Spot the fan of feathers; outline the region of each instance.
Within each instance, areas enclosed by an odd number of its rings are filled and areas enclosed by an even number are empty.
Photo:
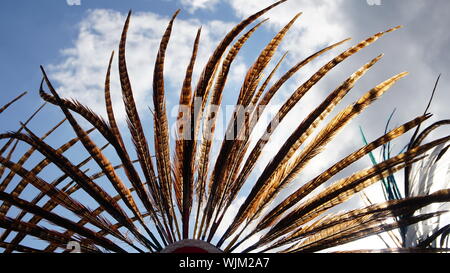
[[[408,73],[399,73],[371,89],[355,102],[345,107],[320,129],[319,125],[367,71],[381,59],[382,54],[361,67],[332,92],[311,112],[303,119],[255,179],[248,179],[260,161],[266,144],[277,130],[284,130],[278,125],[309,90],[337,65],[398,27],[374,35],[340,53],[294,90],[278,111],[275,122],[271,122],[255,145],[250,145],[250,135],[261,120],[261,114],[284,83],[303,67],[319,56],[348,41],[344,40],[326,47],[294,65],[277,80],[270,84],[283,58],[278,62],[265,78],[264,73],[284,36],[300,15],[296,15],[263,49],[246,74],[237,99],[234,112],[226,130],[227,136],[218,148],[218,154],[213,157],[213,138],[217,116],[213,107],[221,105],[223,92],[231,66],[241,48],[264,21],[251,25],[266,12],[285,1],[275,3],[240,22],[222,39],[208,59],[194,87],[193,74],[201,30],[196,35],[189,64],[185,70],[176,122],[176,136],[171,153],[169,127],[166,109],[164,79],[164,61],[177,11],[171,19],[161,40],[153,74],[153,124],[154,150],[152,155],[136,105],[126,63],[126,39],[131,17],[129,13],[123,28],[118,53],[118,65],[123,100],[132,145],[126,145],[114,114],[110,93],[110,74],[114,51],[107,66],[104,92],[107,121],[77,101],[61,98],[42,67],[43,78],[39,92],[42,99],[60,109],[66,117],[44,135],[38,136],[27,127],[28,119],[16,132],[2,132],[0,136],[4,143],[0,151],[0,176],[6,175],[0,182],[0,248],[5,252],[55,252],[68,251],[67,246],[76,243],[82,252],[160,252],[176,242],[204,241],[222,252],[312,252],[321,251],[370,236],[394,230],[438,216],[445,212],[439,211],[422,214],[415,213],[428,204],[450,202],[450,190],[444,189],[428,195],[411,197],[333,213],[329,211],[380,180],[426,157],[426,152],[449,141],[449,136],[411,147],[402,153],[344,178],[332,181],[333,177],[345,168],[380,147],[417,127],[429,118],[430,114],[419,116],[390,131],[350,154],[336,159],[336,163],[306,183],[298,185],[296,178],[342,129]],[[68,122],[77,136],[56,149],[45,140],[61,125]],[[76,164],[64,153],[79,142],[87,152],[86,157]],[[46,166],[55,165],[63,174],[53,179],[44,179],[42,175]],[[11,161],[18,142],[29,146],[16,162]],[[28,169],[24,165],[35,151],[45,157]],[[79,190],[87,194],[97,203],[90,209],[84,199],[74,197]],[[22,199],[21,194],[28,185],[39,191],[33,198]],[[24,243],[27,236],[47,243],[43,249]],[[92,161],[98,165],[99,172],[89,176],[83,166]],[[96,130],[108,144],[98,146],[89,135]],[[115,193],[108,192],[98,180],[101,176],[114,188]],[[106,153],[107,146],[120,161],[116,166]],[[288,197],[279,196],[280,191],[289,185],[293,189]],[[385,251],[420,251],[419,248],[392,248]],[[91,124],[91,129],[83,129],[79,122],[80,117]],[[77,217],[56,212],[56,207],[63,207]],[[19,177],[17,185],[7,192],[7,187],[15,177]],[[20,211],[16,217],[7,216],[13,207]],[[19,97],[1,108],[2,112]],[[52,228],[44,227],[43,222],[51,223]]]

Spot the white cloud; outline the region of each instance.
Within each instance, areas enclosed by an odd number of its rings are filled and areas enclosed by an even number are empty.
[[[195,12],[197,10],[201,9],[212,10],[215,6],[215,5],[219,3],[219,0],[181,0],[181,4],[185,7],[189,9],[187,10],[191,13]]]
[[[362,145],[357,126],[362,123],[369,139],[373,140],[382,133],[388,115],[394,107],[401,107],[396,120],[402,123],[422,112],[421,104],[428,96],[428,91],[434,82],[435,69],[429,61],[439,55],[445,44],[437,42],[432,44],[433,50],[426,50],[427,46],[417,42],[416,28],[410,27],[394,35],[400,35],[367,52],[358,53],[349,63],[340,65],[307,94],[286,118],[281,128],[268,144],[256,171],[260,172],[299,122],[330,92],[357,68],[383,51],[387,53],[383,60],[357,84],[342,104],[349,104],[373,86],[395,73],[405,70],[412,70],[413,77],[402,83],[378,102],[363,113],[361,118],[354,121],[330,143],[324,153],[311,162],[299,179],[304,183],[344,156]],[[106,67],[110,52],[117,47],[125,15],[118,12],[107,10],[92,10],[80,24],[79,34],[72,48],[63,51],[64,61],[51,67],[51,76],[58,84],[63,96],[76,98],[92,107],[97,112],[104,112],[103,87]],[[287,62],[292,65],[322,47],[349,37],[355,37],[353,44],[375,32],[391,26],[381,18],[374,20],[364,18],[367,26],[356,20],[357,15],[345,9],[343,0],[329,1],[322,0],[314,1],[298,0],[288,2],[274,9],[264,16],[271,19],[266,23],[272,35],[283,26],[298,12],[304,12],[280,46],[280,52],[289,51]],[[151,105],[151,86],[154,60],[161,36],[169,20],[152,13],[138,13],[132,16],[127,47],[127,61],[136,101],[144,113],[147,105]],[[181,83],[191,52],[195,33],[201,22],[196,20],[184,20],[176,19],[167,54],[165,70],[168,103],[176,104]],[[219,21],[203,22],[201,45],[196,66],[196,77],[219,38],[232,27],[231,23]],[[327,61],[340,52],[341,48],[320,58],[300,71],[272,100],[276,104],[283,103],[293,91]],[[238,17],[242,18],[274,2],[270,0],[230,0],[230,4]],[[123,119],[123,108],[117,70],[117,58],[112,68],[112,89],[116,112]],[[242,57],[238,57],[230,74],[230,81],[240,84],[250,61]],[[216,0],[180,0],[190,13],[200,9],[211,9],[220,1]],[[368,240],[363,240],[339,249],[356,248],[380,248],[380,239],[373,237]],[[438,100],[433,105],[433,109],[439,113],[438,117],[443,118],[448,109],[445,103]],[[402,14],[400,23],[423,17],[418,13],[421,9],[412,14]],[[382,201],[379,184],[370,187],[369,192],[378,201]],[[219,232],[231,222],[233,214],[227,215]],[[229,210],[235,212],[242,197]],[[298,181],[286,190],[296,189],[300,185]],[[359,167],[371,164],[364,158],[363,164],[357,163]],[[406,96],[413,89],[415,96]],[[356,169],[354,165],[346,174]],[[441,35],[449,35],[436,30]],[[281,71],[287,71],[282,65]],[[329,117],[336,115],[336,110]]]
[[[411,6],[411,12],[405,13],[397,9],[393,12],[402,13],[402,17],[387,21],[371,12],[361,16],[350,8],[357,1],[305,1],[299,0],[286,2],[263,16],[271,19],[264,25],[272,32],[278,31],[297,13],[301,11],[302,15],[288,33],[280,48],[282,52],[289,51],[287,62],[292,65],[321,48],[348,37],[357,38],[344,46],[348,47],[376,32],[384,30],[396,25],[408,23],[406,30],[397,32],[352,57],[350,61],[342,63],[311,90],[291,112],[274,135],[266,147],[257,168],[259,174],[262,171],[286,138],[294,129],[302,118],[317,105],[322,99],[360,66],[382,52],[387,53],[381,62],[363,78],[330,116],[333,117],[342,107],[351,103],[371,88],[391,76],[404,70],[410,70],[413,76],[398,84],[371,107],[364,111],[361,116],[353,121],[328,145],[324,152],[315,158],[300,175],[300,179],[280,194],[282,196],[288,194],[344,156],[362,146],[358,125],[362,125],[370,141],[382,134],[387,117],[394,107],[401,108],[397,115],[393,127],[421,114],[421,101],[426,101],[430,92],[419,92],[419,90],[429,90],[434,80],[439,62],[429,62],[437,58],[446,46],[448,34],[444,33],[446,28],[444,24],[430,35],[434,42],[431,46],[434,50],[427,50],[427,46],[416,39],[421,31],[411,21],[424,16],[418,6],[423,6],[424,2]],[[279,93],[273,100],[276,106],[283,102],[293,90],[306,80],[322,65],[340,52],[342,48],[325,55],[301,70]],[[241,19],[274,2],[270,0],[251,0],[243,1],[233,0],[229,3]],[[376,235],[333,249],[336,250],[382,248],[386,246]],[[336,176],[336,178],[348,175],[362,168],[370,166],[370,162],[366,157]],[[375,184],[367,190],[372,199],[378,202],[384,201],[380,184]],[[448,109],[444,101],[434,100],[433,111],[439,119],[446,118],[444,109]],[[361,200],[352,199],[343,208],[363,206]],[[406,139],[395,140],[397,150]],[[415,96],[405,96],[411,92],[415,89]],[[440,25],[437,21],[434,25]]]
[[[76,99],[90,107],[96,112],[104,114],[104,83],[107,65],[111,52],[115,49],[115,56],[111,73],[111,87],[112,97],[116,114],[119,120],[124,121],[124,108],[121,97],[121,91],[117,65],[118,47],[119,39],[125,19],[125,14],[110,10],[98,9],[90,11],[86,17],[79,23],[79,33],[74,42],[73,47],[62,50],[63,60],[59,63],[49,66],[50,76],[58,88],[62,96]],[[133,91],[138,106],[143,112],[147,111],[147,106],[151,106],[153,66],[161,38],[170,18],[159,16],[153,13],[147,13],[137,13],[132,15],[127,42],[126,60]],[[176,104],[187,65],[191,56],[193,44],[197,30],[202,24],[199,20],[185,20],[177,19],[174,24],[172,35],[167,49],[165,66],[166,92],[168,103]],[[200,72],[220,38],[231,28],[231,24],[220,21],[208,21],[203,24],[198,55],[194,73],[193,85],[195,85]],[[238,59],[236,65],[240,67]]]
[[[264,16],[270,18],[267,24],[271,29],[276,31],[289,22],[297,13],[302,12],[302,14],[286,37],[283,43],[282,49],[291,51],[290,58],[295,60],[308,55],[316,51],[319,46],[330,44],[331,42],[340,40],[344,38],[345,34],[346,25],[341,22],[339,13],[335,12],[341,7],[342,0],[332,1],[326,1],[322,0],[316,1],[299,0],[297,1],[288,1],[270,11]],[[271,0],[251,0],[245,1],[235,0],[231,0],[230,4],[239,16],[247,16],[275,2]]]
[[[405,28],[389,35],[373,45],[352,56],[349,60],[340,64],[311,89],[285,119],[282,132],[272,137],[278,141],[269,142],[263,161],[267,162],[281,145],[282,141],[297,126],[299,121],[347,77],[359,67],[382,52],[386,53],[384,58],[366,74],[330,116],[334,116],[342,107],[351,103],[371,88],[395,74],[406,70],[411,72],[411,76],[397,84],[377,102],[362,113],[360,117],[350,123],[344,131],[339,134],[334,142],[329,144],[323,160],[317,160],[324,165],[329,165],[331,159],[335,159],[339,155],[343,156],[361,146],[358,125],[362,125],[368,137],[373,139],[382,134],[389,113],[397,106],[398,110],[393,123],[398,125],[422,113],[431,88],[438,73],[436,67],[442,67],[437,60],[447,54],[439,54],[448,43],[448,32],[444,33],[447,25],[437,22],[444,20],[443,15],[433,19],[435,28],[432,32],[426,32],[429,27],[421,25],[422,20],[415,19],[425,17],[422,13],[431,11],[423,8],[425,1],[409,4],[407,12],[400,8],[405,2],[392,7],[369,7],[356,1],[330,1],[324,0],[314,1],[299,0],[289,1],[269,11],[265,16],[270,19],[264,26],[275,32],[285,25],[296,13],[303,12],[280,46],[281,51],[289,51],[287,62],[291,65],[297,62],[326,45],[351,37],[355,39],[321,57],[298,72],[272,100],[276,103],[283,103],[295,89],[313,74],[317,69],[346,48],[375,33],[399,24],[406,24]],[[275,1],[269,0],[249,0],[245,1],[231,0],[230,4],[240,18],[244,18]],[[441,95],[434,101],[432,111],[438,119],[445,118],[448,113],[442,90]],[[376,13],[379,8],[387,9],[400,16],[387,19]],[[416,37],[425,35],[434,41],[430,44],[433,50]],[[312,168],[318,170],[316,163],[306,170],[309,174]],[[439,14],[443,13],[438,10],[432,13]],[[441,80],[441,87],[446,85]],[[407,96],[413,92],[415,96]],[[332,145],[341,143],[345,145]]]

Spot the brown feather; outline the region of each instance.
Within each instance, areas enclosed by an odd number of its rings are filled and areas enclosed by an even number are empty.
[[[336,174],[365,155],[384,144],[402,135],[426,120],[432,116],[426,115],[414,119],[396,128],[356,151],[352,153],[336,163],[325,171],[301,187],[284,200],[267,214],[258,224],[257,230],[261,230],[268,227],[276,221],[282,213],[289,209],[303,198]]]
[[[190,61],[188,67],[187,67],[182,89],[180,94],[178,115],[177,118],[177,134],[175,151],[174,176],[174,189],[178,208],[180,212],[182,212],[183,188],[183,173],[185,161],[184,158],[184,150],[185,140],[189,138],[190,129],[190,120],[188,120],[190,105],[192,98],[192,76],[197,55],[201,31],[200,27],[197,32]]]
[[[7,108],[20,99],[25,95],[27,94],[27,92],[23,92],[12,100],[7,103],[1,107],[0,108],[0,114],[7,109]]]
[[[172,187],[171,167],[170,162],[169,137],[168,121],[167,120],[164,84],[164,66],[165,54],[170,37],[174,20],[180,11],[178,9],[171,19],[161,40],[159,50],[156,59],[153,78],[153,93],[154,115],[154,139],[159,182],[161,187],[161,206],[165,213],[161,215],[165,222],[165,214],[171,227],[173,224],[173,217],[176,217],[174,211],[171,191]],[[173,242],[174,238],[168,238],[169,242]]]
[[[245,141],[240,141],[242,135],[248,136],[248,129],[246,124],[237,124],[239,117],[246,114],[246,107],[250,104],[260,80],[263,71],[267,66],[271,60],[274,54],[287,32],[302,13],[298,13],[288,24],[284,26],[270,42],[266,46],[262,51],[253,65],[249,68],[240,91],[237,101],[235,110],[226,130],[226,136],[222,144],[218,157],[223,160],[217,161],[212,173],[210,190],[216,194],[210,195],[207,207],[207,225],[211,219],[212,213],[211,209],[213,206],[217,210],[221,209],[225,193],[224,191],[228,184],[229,178],[232,173],[234,164],[238,157],[237,150],[245,144]],[[215,232],[215,226],[211,230],[208,241],[210,241]],[[231,136],[232,140],[227,139]]]
[[[53,223],[64,228],[74,231],[80,235],[90,239],[101,246],[116,252],[125,252],[124,250],[105,237],[98,236],[95,232],[81,226],[70,220],[64,218],[40,207],[30,203],[22,199],[13,196],[3,192],[0,192],[0,200],[10,203],[15,206],[19,208],[40,216]]]
[[[209,88],[212,84],[214,74],[217,70],[217,67],[222,56],[227,48],[238,34],[246,27],[269,10],[286,1],[287,0],[281,0],[258,12],[250,16],[235,26],[221,41],[209,59],[203,70],[194,93],[193,99],[191,103],[190,119],[191,123],[191,128],[190,140],[186,142],[183,150],[185,155],[183,158],[187,161],[185,169],[183,172],[183,179],[188,180],[183,184],[187,185],[183,192],[183,198],[190,201],[190,197],[185,195],[192,195],[193,174],[194,171],[192,167],[195,160],[196,150],[196,144],[195,139],[197,138],[200,122],[207,100]],[[183,238],[187,237],[189,229],[188,224],[188,219],[190,214],[190,210],[186,211],[183,211],[183,222],[185,223],[185,227],[183,231]],[[201,107],[195,107],[193,102],[197,98],[201,98]]]
[[[206,181],[208,172],[209,156],[214,135],[216,122],[218,113],[212,108],[220,107],[221,104],[223,91],[225,86],[232,62],[233,62],[240,50],[245,43],[252,35],[266,20],[264,20],[257,24],[238,39],[231,48],[228,53],[222,64],[222,66],[218,76],[210,102],[206,111],[206,119],[204,120],[203,133],[199,158],[199,166],[197,182],[197,192],[198,202],[195,231],[197,228],[198,219],[200,208],[203,202],[206,186]],[[210,209],[207,205],[206,212]]]
[[[330,186],[329,191],[340,194],[342,190],[343,201],[350,196],[345,193],[351,190],[352,194],[379,180],[380,179],[367,180],[367,182],[363,179],[364,184],[350,184],[354,181],[358,181],[360,175],[366,172],[368,174],[372,172],[375,176],[378,171],[388,172],[384,175],[389,175],[389,170],[395,170],[394,166],[398,163],[405,162],[410,165],[418,155],[419,156],[439,144],[447,142],[450,138],[450,136],[448,136],[426,144],[382,162],[376,165],[367,171],[361,171],[347,179],[344,179],[339,183]],[[274,236],[275,233],[280,234],[299,226],[309,219],[305,218],[310,210],[307,206],[315,206],[323,202],[321,198],[325,196],[331,197],[328,192],[323,192],[318,196],[300,205],[292,212],[281,220],[275,225],[271,229],[265,236]],[[341,183],[351,183],[341,188]],[[294,226],[291,225],[295,222]]]
[[[141,167],[148,184],[152,197],[156,203],[159,203],[161,198],[158,184],[156,178],[152,161],[151,160],[149,150],[135,102],[130,81],[128,74],[125,56],[125,50],[127,34],[131,15],[131,11],[130,10],[125,23],[123,29],[119,46],[119,67],[120,79],[122,90],[123,99],[128,120],[127,119],[128,125]],[[139,189],[140,198],[148,210],[152,210],[152,206],[146,192],[143,188],[141,183],[137,183],[136,185]],[[136,180],[138,176],[135,174],[133,180]]]

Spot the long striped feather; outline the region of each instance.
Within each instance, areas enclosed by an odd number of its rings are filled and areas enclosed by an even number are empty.
[[[212,84],[213,78],[220,60],[226,49],[240,32],[251,23],[274,7],[286,1],[287,0],[281,0],[250,16],[235,26],[222,40],[216,48],[205,66],[195,89],[193,99],[191,102],[190,119],[191,125],[189,137],[190,140],[186,141],[183,150],[184,154],[183,158],[187,161],[183,174],[183,179],[188,180],[183,184],[188,186],[183,191],[183,199],[190,199],[185,195],[190,193],[192,189],[194,171],[192,161],[195,161],[196,149],[196,139],[198,134],[200,123],[209,92],[209,88]],[[189,229],[187,220],[182,220],[187,223],[183,231],[183,239],[188,236]],[[200,107],[194,107],[196,98],[200,98],[201,102]],[[188,218],[190,214],[190,211],[183,211],[183,217]]]
[[[0,108],[0,114],[4,111],[14,103],[20,99],[28,93],[26,92],[24,92],[22,93],[7,103],[1,107]]]
[[[257,229],[258,231],[266,228],[275,222],[279,218],[281,214],[289,209],[314,190],[332,177],[340,171],[344,169],[365,155],[384,144],[404,134],[432,116],[430,115],[426,115],[414,119],[396,128],[356,151],[345,157],[311,180],[294,192],[268,213],[264,217],[258,224]]]
[[[250,122],[250,134],[259,119],[260,115],[267,105],[272,97],[290,77],[291,77],[302,67],[313,60],[315,58],[348,40],[348,39],[340,42],[332,45],[321,50],[305,59],[294,66],[287,72],[268,90],[263,98],[259,101],[257,106],[254,112],[253,117],[251,117],[251,121],[255,120],[255,122]],[[254,147],[247,158],[242,169],[238,174],[237,178],[233,179],[233,184],[228,194],[227,201],[224,211],[226,211],[232,201],[236,198],[237,194],[256,165],[257,160],[261,154],[265,141],[264,139],[260,139]],[[243,153],[245,150],[245,146],[240,153],[243,158]],[[248,138],[246,145],[249,145]]]
[[[111,241],[105,237],[98,236],[96,233],[69,220],[42,208],[36,205],[30,203],[22,199],[13,196],[3,192],[0,192],[0,200],[7,202],[11,204],[36,215],[38,215],[55,224],[66,229],[72,230],[80,235],[92,240],[92,241],[105,248],[117,252],[125,252],[124,250]]]
[[[238,124],[239,117],[247,114],[245,108],[249,105],[253,98],[262,75],[263,70],[267,67],[278,47],[287,33],[294,23],[302,13],[298,13],[288,22],[264,48],[253,65],[248,70],[241,88],[236,104],[236,108],[226,130],[226,136],[222,144],[218,157],[223,160],[217,161],[212,174],[211,190],[217,194],[210,195],[209,207],[215,207],[217,211],[221,209],[225,193],[225,189],[230,176],[232,176],[233,167],[238,159],[238,154],[236,151],[245,144],[245,141],[241,141],[241,135],[248,135],[246,123]],[[208,240],[210,241],[215,232],[216,227],[214,225],[211,229]],[[207,222],[212,217],[209,209]],[[229,139],[231,135],[232,139]]]
[[[294,159],[292,163],[286,164],[279,170],[272,168],[266,169],[260,177],[250,193],[241,207],[226,235],[234,231],[249,215],[253,216],[259,214],[260,210],[266,206],[268,202],[272,200],[279,189],[291,182],[293,177],[295,177],[311,158],[318,154],[323,147],[327,143],[335,136],[339,130],[354,117],[357,115],[372,102],[386,91],[398,80],[406,75],[406,73],[401,73],[382,83],[368,92],[354,104],[349,106],[338,114],[325,128],[321,130],[314,140]]]
[[[252,35],[266,20],[264,20],[257,24],[239,38],[230,49],[222,64],[212,95],[211,100],[206,111],[201,147],[199,158],[199,165],[197,183],[197,195],[198,199],[197,216],[198,217],[199,211],[203,202],[206,186],[206,182],[208,173],[209,159],[210,152],[215,132],[216,123],[218,116],[217,111],[221,104],[222,100],[222,96],[230,69],[233,62],[240,50],[246,42]],[[211,204],[204,209],[207,211],[211,210]],[[202,217],[202,227],[205,219],[207,218]],[[208,188],[212,189],[211,181]],[[198,218],[196,224],[198,223]]]
[[[28,183],[27,179],[22,179],[18,184],[11,194],[14,196],[19,196],[18,192],[22,191]],[[46,159],[44,159],[33,168],[29,171],[34,174],[38,174],[46,164],[51,163]],[[61,183],[67,178],[70,177],[66,174],[63,174],[52,182],[51,185],[54,187],[56,187]],[[37,204],[45,196],[45,192],[40,192],[32,201],[33,204]],[[20,243],[24,239],[26,235],[18,233],[12,242]],[[77,167],[80,168],[89,162],[92,158],[89,156],[78,164]],[[50,207],[55,207],[59,204],[51,199],[43,206]],[[4,240],[9,234],[11,230],[6,230],[0,238],[0,241]],[[16,220],[21,220],[26,214],[25,212],[21,212],[16,218]],[[6,204],[5,213],[6,214],[9,206],[10,205]],[[110,145],[106,144],[100,149],[104,149]],[[65,186],[67,187],[73,183],[73,181]],[[64,187],[61,191],[65,191]]]
[[[31,224],[23,222],[17,221],[6,216],[0,215],[0,227],[7,229],[11,229],[20,232],[26,233],[36,237],[43,240],[57,244],[59,247],[64,248],[71,241],[78,241],[73,238],[65,235],[59,232],[51,230]],[[82,250],[86,252],[90,252],[92,251],[88,246],[87,248],[84,244],[80,244]],[[10,247],[16,247],[14,245]]]
[[[141,168],[148,183],[150,194],[157,204],[160,204],[160,199],[161,197],[159,188],[154,171],[153,163],[151,159],[148,145],[136,106],[133,94],[130,80],[128,74],[125,56],[125,50],[127,34],[131,15],[131,11],[129,11],[122,33],[119,46],[119,67],[120,81],[122,89],[122,94],[126,112],[128,125],[140,164]],[[152,209],[149,198],[146,191],[142,188],[142,183],[135,184],[140,188],[139,191],[141,200],[149,211]],[[137,180],[139,175],[135,174],[133,180]]]
[[[68,109],[61,103],[61,99],[54,88],[52,86],[44,70],[42,70],[45,80],[57,103],[60,107],[69,122],[83,145],[102,170],[106,175],[108,179],[116,190],[121,196],[127,207],[134,213],[136,217],[140,218],[140,219],[143,224],[143,220],[141,216],[138,208],[127,186],[123,182],[117,174],[109,160],[104,155],[100,148],[93,142],[86,132],[81,127],[76,120],[72,115]]]
[[[331,198],[335,194],[340,194],[344,201],[351,195],[346,194],[349,192],[352,194],[359,191],[377,181],[381,179],[376,177],[372,180],[362,179],[362,184],[352,184],[352,180],[357,181],[361,179],[360,176],[363,175],[363,177],[371,174],[377,176],[377,172],[381,173],[385,172],[385,176],[389,175],[389,171],[396,169],[395,165],[402,162],[410,163],[413,158],[419,156],[437,145],[447,142],[450,138],[449,136],[434,141],[430,143],[426,144],[408,152],[401,154],[380,163],[374,166],[367,171],[361,171],[346,179],[341,180],[341,182],[334,184],[327,190],[334,193],[332,194],[325,191],[318,196],[297,207],[294,211],[290,213],[273,226],[270,231],[265,235],[268,237],[273,235],[276,233],[278,234],[299,226],[304,223],[304,219],[311,208],[318,205],[320,206],[324,199],[322,198]],[[334,202],[332,201],[327,201],[322,205],[326,207],[327,202]],[[342,186],[340,183],[346,184],[348,186]]]
[[[40,172],[47,166],[51,163],[48,159],[44,159],[37,164],[29,171],[35,175]],[[22,179],[13,190],[12,193],[13,196],[19,196],[25,188],[28,182],[24,179]],[[70,140],[66,143],[59,147],[57,151],[62,153],[69,149],[79,141],[78,137]],[[35,147],[31,147],[17,162],[18,166],[23,166],[26,161],[31,155],[35,151]],[[10,172],[11,176],[7,176],[3,182],[2,180],[2,185],[0,191],[4,191],[9,183],[13,179],[15,172]],[[8,211],[9,207],[7,204],[2,204],[0,208],[0,213],[4,213],[6,215]],[[93,131],[93,129],[87,131],[88,134]],[[47,134],[40,138],[44,140]],[[9,160],[8,158],[5,159]]]
[[[173,23],[180,10],[177,10],[171,19],[161,40],[159,50],[156,58],[156,62],[154,67],[153,84],[154,123],[154,136],[156,159],[158,174],[158,178],[161,189],[161,206],[167,216],[171,232],[173,229],[173,217],[176,217],[173,205],[171,190],[172,188],[172,182],[170,158],[169,139],[169,131],[166,110],[166,106],[164,84],[164,66],[165,54],[172,30]],[[170,242],[173,242],[175,236],[172,232],[172,236],[168,238]]]
[[[330,236],[315,242],[299,246],[290,250],[290,252],[300,252],[298,251],[308,252],[319,251],[323,249],[350,242],[367,237],[372,235],[391,230],[404,226],[407,226],[419,222],[441,215],[444,212],[437,212],[435,213],[425,214],[423,215],[415,216],[389,224],[375,224],[367,226],[365,225],[358,225],[353,229],[351,229],[347,232],[342,232],[334,236]],[[333,234],[333,230],[329,233]]]

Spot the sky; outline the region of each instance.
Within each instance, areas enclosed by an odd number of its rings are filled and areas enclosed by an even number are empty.
[[[233,65],[223,100],[224,106],[234,105],[245,73],[267,42],[298,12],[303,13],[286,36],[274,58],[276,62],[286,51],[288,55],[274,78],[279,77],[293,65],[323,47],[350,37],[351,40],[319,58],[304,68],[288,81],[274,98],[270,113],[276,111],[295,89],[325,63],[345,49],[374,34],[402,24],[401,29],[387,35],[339,65],[314,87],[291,112],[286,118],[280,131],[274,135],[251,179],[260,172],[303,117],[329,93],[361,66],[383,52],[383,57],[357,84],[330,116],[357,99],[373,87],[394,75],[404,71],[411,73],[348,125],[327,147],[326,151],[314,160],[291,187],[280,193],[283,196],[327,168],[338,159],[362,146],[359,130],[360,125],[370,140],[382,135],[389,115],[396,109],[391,126],[399,125],[423,113],[437,76],[442,74],[436,95],[429,112],[435,114],[426,124],[449,117],[450,57],[447,52],[450,47],[449,16],[450,2],[445,0],[291,0],[262,16],[268,19],[244,47]],[[173,121],[184,72],[188,62],[197,29],[202,25],[202,33],[197,64],[194,71],[194,79],[198,78],[201,69],[219,40],[240,20],[273,2],[269,0],[135,0],[130,1],[108,0],[42,0],[38,1],[4,0],[0,12],[0,79],[2,83],[0,106],[24,91],[29,92],[19,103],[0,116],[0,128],[2,132],[17,129],[19,121],[23,120],[42,104],[38,91],[41,74],[38,65],[43,65],[62,96],[76,99],[104,115],[103,86],[108,59],[113,50],[117,51],[121,30],[128,10],[133,11],[127,44],[127,61],[135,97],[145,125],[151,123],[150,115],[153,66],[159,41],[171,15],[180,7],[181,11],[175,22],[168,49],[165,68],[167,105],[169,121]],[[29,127],[38,133],[43,133],[63,117],[52,105],[47,107]],[[117,59],[114,59],[112,75],[112,97],[120,125],[125,125],[117,68]],[[365,158],[337,175],[337,179],[370,165],[369,159]],[[373,200],[382,200],[379,184],[370,187],[368,193]],[[378,238],[370,238],[355,246],[383,247]],[[63,126],[54,141],[62,141],[71,134],[70,129]],[[404,136],[394,143],[394,152],[399,152],[409,136]],[[218,130],[227,123],[225,114]],[[350,200],[350,204],[358,205],[360,200]],[[273,61],[268,71],[275,65]]]

